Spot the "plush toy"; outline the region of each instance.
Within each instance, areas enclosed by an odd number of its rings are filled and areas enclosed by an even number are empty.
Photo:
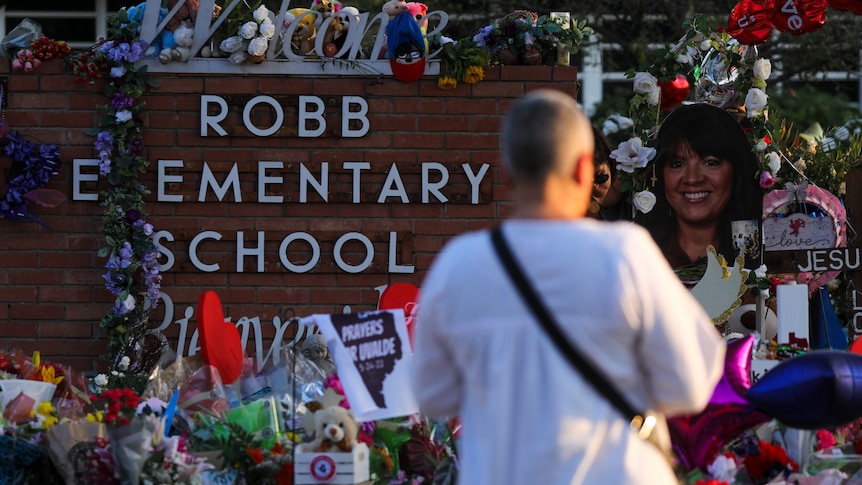
[[[170,49],[176,46],[173,36],[173,32],[166,28],[159,33],[150,43],[145,51],[145,56],[150,57],[158,57],[164,49]],[[146,2],[127,8],[127,16],[130,23],[136,23],[140,24],[143,21],[145,9],[148,4]],[[169,11],[163,7],[159,9],[158,23],[162,22]],[[141,30],[139,26],[138,32]]]
[[[188,23],[183,21],[173,32],[173,36],[176,46],[171,49],[163,49],[159,56],[160,61],[165,64],[171,61],[176,61],[187,62],[191,56],[191,48],[194,41],[194,28]]]
[[[181,24],[185,22],[193,24],[196,20],[199,8],[199,0],[185,0],[176,13],[168,22],[166,26],[167,30],[174,32]],[[166,6],[169,11],[181,0],[168,0]]]
[[[428,20],[427,17],[428,8],[426,4],[417,2],[408,2],[406,7],[419,26],[424,37],[427,33]],[[426,56],[429,52],[429,42],[426,36],[424,43]]]
[[[357,25],[360,18],[360,12],[356,7],[350,6],[345,6],[337,14],[341,26],[341,30],[336,32],[333,38],[333,42],[337,48],[336,52],[344,46],[351,23],[351,19]]]
[[[351,411],[338,405],[322,408],[313,414],[314,423],[315,439],[308,443],[300,444],[297,448],[298,452],[350,452],[357,441],[359,425]]]
[[[300,55],[307,55],[313,52],[314,42],[316,32],[315,21],[316,16],[312,10],[301,8],[295,8],[287,11],[284,17],[283,26],[286,29],[291,26],[294,22],[299,22],[292,34],[291,43],[293,52]]]
[[[310,8],[318,12],[324,17],[328,17],[333,15],[339,12],[342,8],[342,4],[336,0],[313,0]]]
[[[382,7],[382,11],[388,15],[390,20],[392,20],[402,13],[403,13],[408,11],[407,2],[404,0],[388,0]]]
[[[418,80],[424,74],[425,64],[425,39],[418,25],[409,12],[405,11],[387,24],[386,29],[388,55],[393,74],[395,78],[406,82]]]

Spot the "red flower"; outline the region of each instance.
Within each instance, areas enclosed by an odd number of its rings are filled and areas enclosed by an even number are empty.
[[[247,447],[245,452],[251,457],[255,464],[261,464],[264,460],[261,449],[255,449]]]
[[[779,446],[760,440],[759,442],[760,454],[748,455],[744,457],[744,464],[749,473],[753,478],[760,479],[768,479],[767,473],[771,470],[775,463],[788,467],[794,471],[798,471],[798,465],[789,458],[785,450]]]
[[[729,483],[725,481],[715,480],[717,479],[712,479],[706,480],[700,479],[695,482],[695,485],[729,485]]]

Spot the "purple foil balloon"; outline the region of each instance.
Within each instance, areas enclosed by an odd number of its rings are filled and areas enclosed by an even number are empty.
[[[750,335],[743,338],[733,340],[727,343],[727,346],[723,376],[716,386],[710,401],[715,404],[732,403],[743,405],[748,405],[749,401],[745,398],[745,394],[751,386],[751,362],[752,350],[755,339],[754,335]]]

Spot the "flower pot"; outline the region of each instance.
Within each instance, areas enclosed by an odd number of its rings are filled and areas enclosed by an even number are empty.
[[[501,64],[508,65],[515,65],[520,64],[520,60],[518,55],[508,49],[505,49],[499,52],[500,60]]]
[[[9,402],[23,392],[26,395],[35,401],[34,408],[39,403],[45,401],[51,401],[56,388],[55,384],[46,382],[22,379],[4,379],[0,381],[0,404],[4,409]]]

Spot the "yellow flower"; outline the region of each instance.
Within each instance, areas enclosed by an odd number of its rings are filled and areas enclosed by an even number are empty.
[[[466,71],[464,78],[464,81],[469,84],[474,84],[484,79],[485,73],[484,69],[480,66],[469,66]]]
[[[438,88],[444,90],[449,90],[457,88],[457,81],[455,78],[448,76],[441,76],[438,80]]]
[[[36,410],[37,413],[42,415],[47,416],[51,415],[54,411],[53,404],[49,401],[43,401],[38,404]]]
[[[58,418],[54,416],[47,416],[43,422],[43,425],[45,429],[49,428],[54,425],[58,423]]]
[[[92,413],[88,413],[85,418],[85,421],[90,422],[102,422],[103,420],[103,411],[97,411],[95,415]]]
[[[64,376],[55,376],[55,370],[53,366],[47,366],[41,368],[41,379],[43,382],[47,382],[55,384],[59,384],[63,380]]]

